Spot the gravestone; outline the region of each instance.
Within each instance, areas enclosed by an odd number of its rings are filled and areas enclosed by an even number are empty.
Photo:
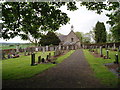
[[[108,46],[107,49],[110,50],[110,46]]]
[[[35,51],[38,52],[38,47],[37,48],[36,46]]]
[[[103,56],[102,51],[102,46],[100,46],[100,56],[102,57]]]
[[[114,42],[113,48],[115,51],[116,47],[115,44]]]
[[[46,46],[46,51],[48,51],[48,46]]]
[[[109,59],[109,50],[106,50],[106,58]]]
[[[42,47],[42,52],[45,53],[45,47]]]
[[[41,60],[41,56],[38,56],[38,62],[39,64]]]
[[[16,52],[19,52],[19,45],[16,45]]]
[[[35,64],[35,54],[33,52],[31,55],[31,66],[34,66]]]
[[[59,50],[61,50],[61,45],[59,45]]]
[[[118,54],[115,54],[115,62],[113,63],[118,64],[119,64]]]
[[[43,58],[41,60],[43,64],[45,61],[45,59]]]

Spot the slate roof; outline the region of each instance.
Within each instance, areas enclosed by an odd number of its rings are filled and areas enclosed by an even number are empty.
[[[58,36],[61,41],[64,41],[67,35],[61,35],[59,36]]]

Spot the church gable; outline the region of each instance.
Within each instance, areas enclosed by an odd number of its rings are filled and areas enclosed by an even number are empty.
[[[74,42],[78,42],[79,40],[75,33],[72,31],[67,35],[67,36],[65,40],[65,41]]]

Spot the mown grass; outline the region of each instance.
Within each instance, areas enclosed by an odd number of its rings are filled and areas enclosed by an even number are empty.
[[[56,64],[49,63],[47,64],[39,64],[35,66],[31,66],[31,56],[22,56],[18,58],[13,58],[5,60],[2,60],[2,77],[4,80],[8,79],[6,80],[11,79],[16,79],[29,78],[48,69],[56,65]],[[59,63],[61,62],[66,58],[71,55],[74,51],[72,51],[74,50],[70,51],[66,54],[57,58],[56,62]],[[50,53],[50,52],[45,52],[43,55],[42,52],[38,52],[36,55],[36,62],[39,55],[40,55],[45,58],[48,53]],[[53,54],[53,52],[51,52],[51,53],[52,56]]]
[[[88,50],[83,50],[84,52],[85,57],[88,62],[90,65],[95,74],[94,74],[101,82],[102,83],[107,86],[110,87],[115,88],[113,87],[118,87],[118,82],[119,84],[118,79],[118,77],[114,74],[111,72],[110,72],[108,68],[103,65],[106,63],[113,63],[114,59],[114,54],[117,52],[112,52],[111,50],[110,55],[111,59],[109,59],[97,58],[92,55],[91,54]],[[105,55],[105,50],[103,52]]]

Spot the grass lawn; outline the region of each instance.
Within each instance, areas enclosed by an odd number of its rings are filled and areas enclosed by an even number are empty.
[[[91,54],[90,53],[88,50],[83,50],[84,52],[85,57],[88,62],[90,65],[95,74],[95,75],[101,82],[102,83],[109,87],[118,87],[118,82],[119,84],[118,79],[118,77],[114,74],[111,72],[110,72],[108,68],[103,65],[106,63],[113,63],[114,61],[114,57],[115,59],[114,55],[118,52],[110,51],[110,55],[111,59],[95,58],[97,57],[95,57]],[[105,48],[103,51],[104,56],[106,53]]]
[[[21,56],[18,58],[13,58],[5,60],[2,60],[2,79],[17,79],[28,78],[33,76],[44,71],[45,70],[50,68],[56,65],[56,64],[49,63],[47,64],[39,64],[35,66],[31,66],[31,56]],[[74,51],[75,50],[72,50],[70,51],[66,54],[57,58],[56,62],[59,63],[61,62],[66,58],[71,55]],[[45,58],[47,54],[51,52],[47,52],[43,54],[41,53],[43,52],[38,52],[36,55],[36,62],[38,59],[37,57],[40,55]],[[54,54],[52,50],[51,55],[52,55]]]

